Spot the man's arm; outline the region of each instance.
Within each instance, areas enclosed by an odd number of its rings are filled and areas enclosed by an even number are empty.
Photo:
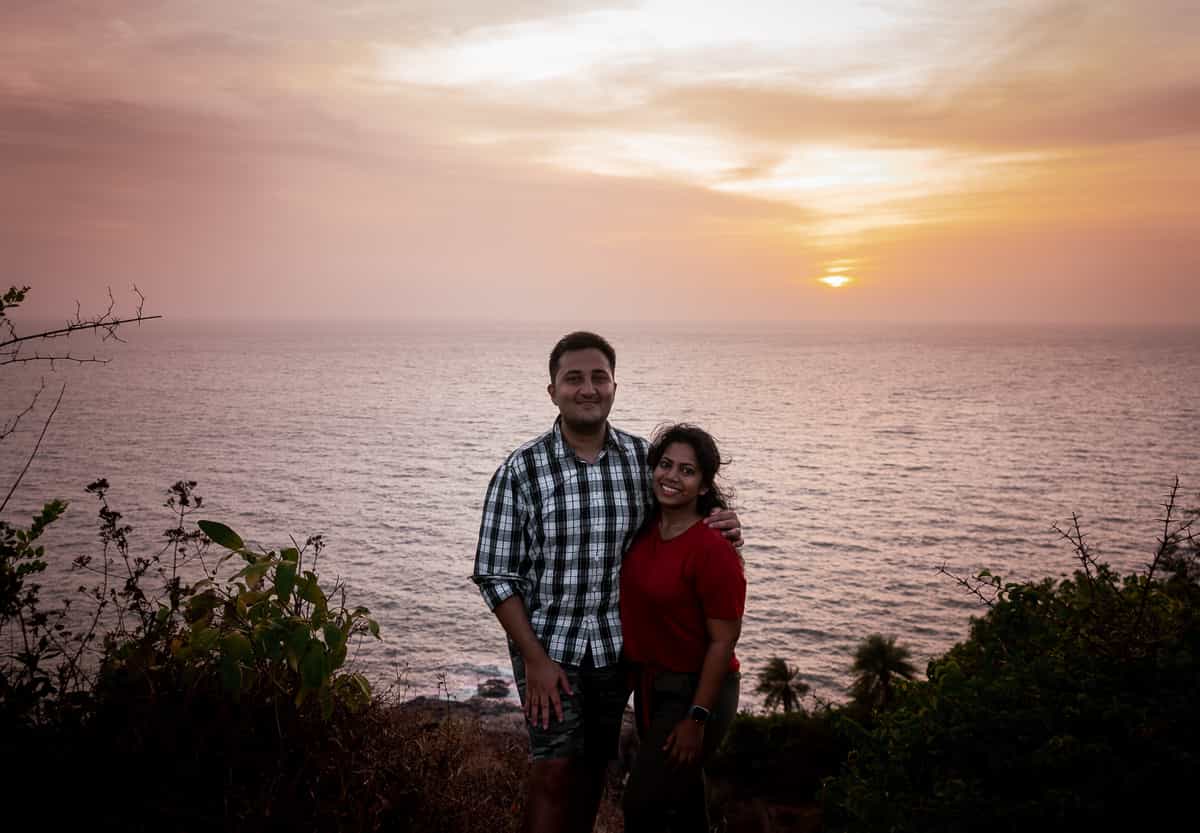
[[[708,526],[721,532],[724,537],[736,548],[740,549],[744,545],[740,521],[735,511],[731,509],[724,509],[714,508],[704,521]]]
[[[472,579],[478,586],[488,608],[494,610],[499,604],[518,593],[518,587],[528,581],[521,568],[527,550],[523,532],[521,496],[510,468],[506,463],[496,471],[489,483],[485,497]]]
[[[526,666],[526,693],[524,705],[527,718],[548,728],[552,708],[559,721],[563,716],[559,687],[568,694],[573,693],[562,668],[549,657],[532,629],[521,590],[529,591],[528,554],[523,528],[524,506],[521,494],[515,483],[511,469],[507,464],[499,468],[490,482],[485,499],[473,576],[484,599],[520,652]]]
[[[516,645],[525,663],[526,679],[525,714],[532,723],[548,728],[552,709],[556,719],[562,721],[563,715],[559,686],[568,696],[573,694],[569,681],[561,666],[550,658],[532,630],[523,600],[518,596],[513,596],[498,605],[493,611],[508,635]]]

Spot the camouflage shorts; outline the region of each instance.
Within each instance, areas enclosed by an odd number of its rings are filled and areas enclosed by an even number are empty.
[[[627,671],[621,662],[598,668],[593,665],[589,654],[580,665],[561,664],[574,695],[560,692],[564,718],[560,722],[552,714],[548,728],[525,721],[530,737],[531,756],[534,760],[564,758],[587,758],[592,760],[607,761],[616,757],[623,715],[631,692]],[[513,674],[523,704],[526,697],[525,663],[518,652],[512,651]]]

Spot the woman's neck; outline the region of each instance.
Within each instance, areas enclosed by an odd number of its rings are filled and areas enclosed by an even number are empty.
[[[681,534],[702,518],[694,502],[687,506],[679,507],[665,507],[660,505],[660,514],[659,525],[660,537],[664,540],[668,540]]]

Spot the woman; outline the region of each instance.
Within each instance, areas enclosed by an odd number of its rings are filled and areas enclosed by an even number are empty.
[[[717,747],[737,709],[740,676],[734,651],[744,610],[746,585],[739,554],[720,534],[700,522],[715,507],[728,508],[726,498],[714,481],[722,462],[714,438],[695,426],[679,424],[658,431],[649,449],[648,460],[657,507],[621,564],[620,603],[625,654],[636,675],[635,706],[641,743],[624,796],[626,833],[667,829],[708,833],[709,827],[702,765]]]

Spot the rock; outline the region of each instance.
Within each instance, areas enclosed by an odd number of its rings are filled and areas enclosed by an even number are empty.
[[[510,685],[506,680],[499,678],[491,678],[479,684],[477,690],[478,696],[486,698],[508,698]]]

